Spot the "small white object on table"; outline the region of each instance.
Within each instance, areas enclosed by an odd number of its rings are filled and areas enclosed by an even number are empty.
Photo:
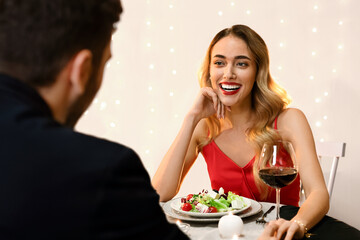
[[[226,239],[229,238],[240,237],[241,234],[243,229],[243,222],[241,218],[239,216],[229,213],[229,214],[224,216],[220,218],[218,225],[219,232],[221,237]]]

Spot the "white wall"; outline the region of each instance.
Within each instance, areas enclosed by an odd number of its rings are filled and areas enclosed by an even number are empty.
[[[151,177],[179,129],[183,118],[198,91],[197,71],[211,39],[219,31],[234,24],[246,24],[259,33],[267,43],[270,53],[272,74],[287,90],[294,100],[292,106],[302,109],[307,116],[316,140],[333,141],[343,141],[347,143],[346,156],[340,163],[329,214],[360,229],[360,220],[357,216],[360,193],[358,185],[360,181],[360,163],[357,151],[360,147],[359,129],[360,115],[360,79],[358,74],[360,66],[359,55],[360,18],[358,16],[360,1],[342,0],[310,0],[306,1],[266,0],[249,1],[237,0],[123,0],[124,12],[116,33],[113,37],[113,57],[106,69],[103,85],[94,102],[78,124],[76,129],[128,145],[137,151]],[[200,156],[185,181],[180,194],[199,191],[210,186],[204,160]]]

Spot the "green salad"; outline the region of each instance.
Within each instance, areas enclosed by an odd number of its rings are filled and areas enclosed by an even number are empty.
[[[220,187],[219,191],[212,190],[210,191],[204,190],[198,194],[190,194],[185,198],[181,198],[181,209],[184,211],[197,212],[202,213],[206,213],[225,212],[245,208],[247,205],[242,196],[235,194],[230,191],[228,193],[224,193],[224,189]]]

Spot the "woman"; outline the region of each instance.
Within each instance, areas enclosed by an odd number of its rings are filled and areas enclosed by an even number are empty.
[[[329,206],[329,197],[317,158],[312,132],[304,114],[298,109],[286,108],[289,102],[289,98],[284,90],[274,82],[269,73],[269,58],[266,44],[258,34],[248,27],[243,25],[236,25],[230,28],[220,31],[213,39],[209,47],[201,70],[200,79],[201,90],[197,97],[195,102],[186,116],[180,131],[160,165],[152,181],[154,187],[160,195],[160,201],[168,201],[177,194],[183,180],[201,151],[207,163],[211,183],[213,188],[223,187],[227,191],[232,191],[259,201],[275,201],[274,190],[268,187],[260,180],[253,167],[259,159],[253,156],[258,155],[264,142],[280,138],[289,141],[293,144],[299,166],[299,173],[307,198],[301,207],[297,215],[290,221],[278,220],[279,227],[277,231],[279,235],[287,234],[285,239],[300,238],[327,213]],[[299,197],[299,178],[290,185],[282,189],[282,204],[298,205]]]

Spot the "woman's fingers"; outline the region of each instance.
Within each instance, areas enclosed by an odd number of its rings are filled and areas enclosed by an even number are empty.
[[[289,224],[287,223],[289,222],[284,219],[281,219],[281,218],[276,221],[279,226],[277,233],[277,237],[278,239],[282,239],[282,236],[285,236],[287,229]]]
[[[264,230],[264,233],[269,236],[274,236],[279,227],[276,223],[271,223],[273,224],[268,224]]]
[[[218,103],[218,99],[217,95],[213,90],[213,89],[208,87],[204,87],[203,89],[202,87],[202,92],[204,96],[210,100],[213,103],[214,109],[217,113]]]
[[[231,111],[231,108],[227,106],[225,106],[219,99],[218,109],[219,115],[218,113],[218,118],[221,119],[221,118],[224,119],[225,117],[226,110]]]
[[[217,112],[217,116],[220,120],[221,118],[224,119],[225,117],[225,108],[224,104],[220,101],[218,101]]]
[[[223,120],[225,117],[225,105],[223,104],[221,104],[222,116]]]
[[[258,239],[259,240],[275,240],[276,238],[276,232],[279,227],[275,221],[268,223],[265,228],[261,235]]]
[[[208,87],[204,87],[203,89],[202,87],[203,95],[207,98],[213,103],[213,107],[216,113],[218,118],[221,118],[222,115],[221,110],[221,106],[222,104],[218,98],[217,94],[214,92],[212,88]]]
[[[301,231],[301,230],[298,224],[293,222],[282,219],[278,219],[280,220],[277,220],[277,225],[278,223],[279,227],[277,231],[277,237],[278,239],[291,240],[295,235],[299,235],[299,233],[297,232]],[[286,238],[283,238],[284,237]]]
[[[296,232],[300,230],[299,225],[295,223],[291,222],[291,223],[288,229],[287,228],[287,233],[285,239],[283,240],[292,240],[296,233]]]
[[[204,96],[212,102],[214,110],[217,115],[218,119],[225,118],[225,114],[226,110],[231,111],[231,108],[227,106],[224,105],[220,100],[217,95],[212,88],[208,87],[204,87],[203,89],[202,87],[202,95]]]

